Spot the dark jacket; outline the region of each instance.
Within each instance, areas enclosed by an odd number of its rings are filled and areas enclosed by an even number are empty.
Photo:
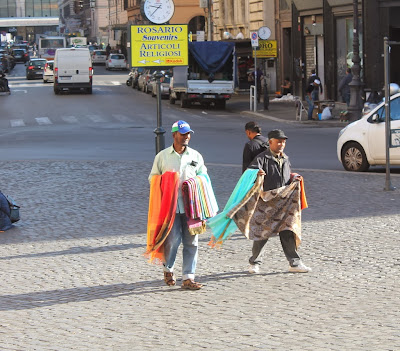
[[[321,80],[316,74],[312,74],[309,78],[307,84],[307,86],[313,86],[313,90],[318,92],[320,89],[321,95],[323,92],[322,83],[318,84],[320,85],[314,85],[314,80],[318,79],[321,83]]]
[[[264,178],[264,182],[263,187],[264,191],[275,189],[290,184],[290,180],[291,168],[288,156],[286,154],[283,162],[282,173],[278,163],[271,153],[269,149],[264,152],[259,154],[249,166],[248,168],[253,169],[262,169],[266,174]]]
[[[242,172],[243,172],[247,169],[249,165],[254,159],[257,155],[264,151],[268,148],[268,138],[265,137],[261,135],[258,135],[246,143],[244,147],[243,153]]]
[[[350,93],[350,89],[349,84],[352,80],[352,74],[350,73],[348,74],[346,74],[342,79],[339,84],[338,89],[343,97],[347,94],[348,94]]]

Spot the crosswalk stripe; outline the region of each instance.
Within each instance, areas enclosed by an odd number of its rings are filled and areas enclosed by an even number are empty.
[[[65,122],[70,123],[77,123],[78,121],[78,119],[74,116],[62,116],[62,118]]]
[[[47,125],[52,124],[52,123],[48,117],[39,117],[35,118],[35,119],[39,125]]]
[[[112,114],[112,117],[116,119],[121,122],[129,122],[130,120],[131,119],[127,116],[122,114]]]
[[[21,119],[14,119],[10,120],[11,127],[18,127],[25,126],[25,124],[23,120]]]
[[[96,123],[105,122],[107,121],[101,116],[99,115],[87,115],[87,117],[91,120]]]

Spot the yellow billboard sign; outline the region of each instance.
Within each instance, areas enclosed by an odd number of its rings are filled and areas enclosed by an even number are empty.
[[[179,66],[188,65],[188,25],[131,25],[131,67],[162,66]]]
[[[257,58],[266,58],[277,57],[277,41],[275,40],[259,40],[259,48],[257,51]],[[253,50],[253,57],[255,57],[255,50]]]

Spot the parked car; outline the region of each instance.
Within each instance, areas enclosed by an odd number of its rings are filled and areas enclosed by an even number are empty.
[[[54,74],[53,70],[54,66],[54,60],[50,60],[48,61],[47,61],[44,68],[43,77],[43,83],[52,82],[54,82]]]
[[[42,78],[43,76],[44,68],[47,61],[46,59],[30,59],[26,64],[26,79],[31,80],[29,79],[33,79]]]
[[[16,63],[17,62],[21,62],[25,63],[29,60],[29,56],[28,52],[24,49],[13,49],[11,54],[14,58]]]
[[[370,166],[386,164],[385,122],[385,109],[384,100],[376,106],[376,107],[356,121],[350,124],[340,131],[337,143],[337,155],[344,168],[349,171],[355,171],[360,172],[368,170]],[[390,110],[391,120],[391,130],[400,130],[400,92],[391,96]],[[391,133],[391,142],[393,146],[390,150],[390,163],[393,165],[400,165],[400,133]]]
[[[163,75],[160,79],[161,98],[162,97],[169,97],[170,83],[171,72],[169,71],[161,71]],[[159,71],[154,71],[150,77],[149,82],[147,85],[147,92],[150,92],[153,97],[157,95],[157,80],[155,76],[155,73]]]
[[[105,50],[95,50],[91,52],[92,57],[92,61],[93,65],[98,64],[103,64],[105,65],[107,59],[107,55]]]
[[[145,68],[139,76],[138,78],[137,89],[142,91],[144,92],[146,91],[146,87],[149,81],[152,71],[154,71],[154,69],[149,68]]]
[[[110,54],[106,62],[106,68],[107,70],[116,69],[120,69],[127,70],[127,63],[124,55],[122,54]]]

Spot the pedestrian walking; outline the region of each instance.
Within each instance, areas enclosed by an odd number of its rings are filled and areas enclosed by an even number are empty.
[[[155,157],[149,178],[151,184],[149,210],[147,254],[153,259],[160,260],[163,265],[165,283],[169,286],[174,286],[176,282],[176,277],[174,273],[174,268],[177,252],[181,242],[183,245],[182,288],[186,289],[195,290],[202,288],[202,284],[195,281],[195,273],[198,256],[198,235],[193,235],[189,232],[188,221],[186,216],[182,194],[182,182],[201,174],[208,174],[201,154],[188,146],[193,131],[187,122],[180,120],[172,124],[173,145],[159,152]],[[157,224],[151,223],[150,217],[151,211],[159,209],[159,220]],[[157,202],[157,197],[152,195],[162,192],[162,199]]]
[[[344,102],[346,102],[347,106],[349,106],[350,102],[350,89],[349,84],[352,80],[353,76],[352,78],[351,68],[347,68],[346,70],[346,74],[341,80],[339,84],[338,89],[342,97]]]
[[[243,150],[242,173],[246,170],[255,157],[260,153],[264,151],[268,148],[268,140],[265,136],[261,135],[261,127],[253,121],[246,123],[245,128],[245,132],[249,140],[245,145]]]
[[[274,190],[288,185],[295,181],[300,181],[300,175],[291,174],[291,168],[288,156],[284,153],[287,137],[282,130],[273,130],[268,133],[269,145],[269,149],[258,155],[254,161],[249,166],[250,169],[259,169],[258,174],[264,176],[263,187],[264,191]],[[279,234],[282,247],[290,266],[288,272],[299,273],[305,273],[311,271],[301,260],[297,250],[297,239],[295,233],[291,230],[283,230],[278,233],[265,233],[268,237],[274,235]],[[252,255],[249,260],[250,265],[249,270],[250,273],[258,273],[264,252],[264,248],[269,238],[253,241]]]
[[[314,107],[314,102],[312,96],[313,90],[314,92],[314,87],[311,85],[309,85],[306,90],[306,93],[305,98],[308,105],[308,120],[312,120]]]
[[[312,69],[311,71],[311,75],[308,80],[308,84],[306,85],[310,86],[311,85],[313,87],[312,98],[314,102],[317,101],[319,101],[319,93],[323,94],[323,90],[321,80],[317,75],[315,69]]]

